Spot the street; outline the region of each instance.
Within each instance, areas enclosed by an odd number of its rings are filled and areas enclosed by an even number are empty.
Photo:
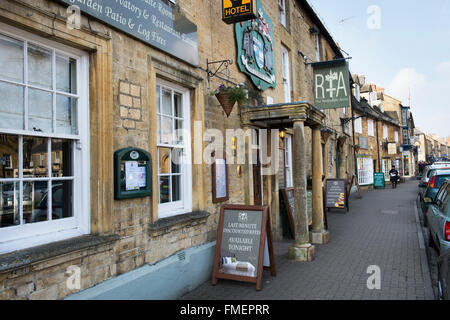
[[[434,300],[427,257],[419,217],[414,208],[417,195],[417,180],[410,180],[393,191],[389,185],[383,190],[363,191],[363,199],[359,199],[357,193],[350,196],[350,211],[346,214],[337,211],[328,213],[330,240],[327,245],[316,246],[316,257],[312,263],[296,262],[287,259],[287,254],[291,241],[275,243],[276,277],[271,277],[269,271],[264,271],[262,290],[258,292],[252,284],[221,280],[215,287],[208,281],[195,290],[185,295],[180,299],[189,300],[263,300],[267,299],[300,300],[326,299],[335,300]],[[370,266],[378,266],[380,271],[380,289],[368,290],[368,281],[374,271],[367,273]]]

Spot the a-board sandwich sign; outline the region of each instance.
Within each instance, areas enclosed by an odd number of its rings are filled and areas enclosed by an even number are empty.
[[[256,283],[256,289],[261,291],[262,279],[262,271],[265,264],[269,266],[273,276],[275,276],[275,270],[273,250],[272,236],[268,211],[268,207],[254,206],[224,205],[221,209],[213,271],[212,282],[213,285],[217,284],[217,279],[224,279]],[[264,252],[267,246],[269,262],[264,263]]]
[[[346,181],[342,179],[328,179],[326,182],[325,203],[327,209],[333,208],[336,209],[348,209],[347,188]]]
[[[289,224],[290,234],[293,239],[295,239],[295,209],[294,198],[295,200],[294,193],[295,189],[293,188],[280,189],[280,210],[283,215],[287,216]],[[307,193],[307,205],[308,223],[310,227],[312,224],[312,189],[308,188]]]

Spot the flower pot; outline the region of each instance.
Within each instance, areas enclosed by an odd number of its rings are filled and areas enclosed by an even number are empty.
[[[229,99],[229,94],[225,92],[220,92],[215,95],[226,114],[227,116],[228,117],[229,117],[236,102]]]

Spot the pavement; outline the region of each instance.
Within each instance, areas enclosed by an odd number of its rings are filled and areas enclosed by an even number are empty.
[[[362,200],[355,194],[350,195],[350,211],[346,213],[337,211],[327,213],[330,236],[330,242],[326,245],[316,246],[316,254],[313,262],[295,262],[287,259],[287,253],[292,241],[276,242],[274,246],[277,276],[272,278],[269,271],[263,271],[263,289],[256,292],[254,284],[224,280],[220,280],[216,286],[212,286],[210,280],[182,297],[181,300],[434,300],[434,297],[423,234],[417,212],[414,208],[417,195],[417,181],[412,180],[401,184],[394,191],[388,185],[386,189],[364,191]],[[368,280],[373,274],[368,272],[369,266],[378,266],[380,273],[380,289],[368,290]]]

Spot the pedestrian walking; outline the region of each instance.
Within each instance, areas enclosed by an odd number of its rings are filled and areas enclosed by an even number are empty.
[[[400,179],[399,174],[394,165],[393,165],[391,170],[389,171],[390,179],[392,186],[393,189],[397,188],[397,186],[399,179]]]

